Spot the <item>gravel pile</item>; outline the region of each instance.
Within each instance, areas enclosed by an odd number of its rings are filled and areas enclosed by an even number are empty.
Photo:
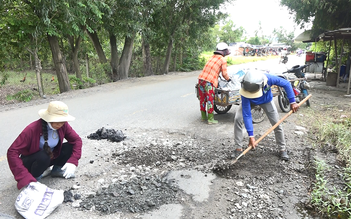
[[[95,189],[87,190],[78,189],[75,193],[82,194],[82,199],[74,206],[83,211],[96,211],[104,215],[122,213],[134,216],[130,218],[139,218],[138,215],[157,209],[162,205],[180,203],[184,206],[196,205],[189,195],[177,187],[174,182],[165,180],[169,171],[191,169],[207,173],[215,173],[218,180],[214,180],[212,189],[213,197],[198,207],[199,211],[188,214],[189,218],[216,218],[220,216],[226,218],[287,218],[290,214],[297,216],[295,209],[299,209],[298,218],[308,215],[305,206],[309,201],[308,192],[313,174],[313,168],[307,168],[312,162],[311,148],[303,139],[294,134],[294,130],[287,131],[287,135],[295,136],[295,141],[287,144],[291,151],[292,162],[281,161],[274,142],[274,135],[267,136],[254,151],[248,153],[233,165],[228,165],[229,158],[234,149],[232,138],[211,139],[191,133],[183,133],[179,131],[151,130],[129,130],[128,138],[124,141],[118,143],[105,140],[95,142],[97,158],[89,163],[95,166],[95,175],[87,174],[89,181],[95,181]]]
[[[149,211],[162,205],[173,203],[178,203],[180,199],[181,191],[179,193],[179,188],[173,183],[169,181],[163,176],[154,176],[137,177],[128,181],[111,184],[106,188],[91,194],[82,201],[80,205],[83,209],[89,210],[93,208],[98,211],[105,214],[109,214],[121,211],[122,212],[139,213]]]

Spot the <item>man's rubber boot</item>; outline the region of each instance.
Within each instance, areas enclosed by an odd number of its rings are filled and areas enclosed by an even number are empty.
[[[213,113],[209,113],[208,116],[208,124],[216,124],[219,122],[216,120],[214,120],[214,116]]]
[[[204,121],[208,120],[207,116],[206,111],[201,111],[202,121]]]

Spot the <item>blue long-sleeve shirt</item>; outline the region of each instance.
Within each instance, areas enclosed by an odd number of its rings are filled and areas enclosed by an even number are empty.
[[[253,133],[253,128],[251,110],[251,104],[258,105],[264,104],[272,101],[273,99],[273,95],[270,88],[267,92],[263,91],[263,95],[261,97],[255,98],[247,98],[243,96],[241,96],[242,102],[242,111],[245,127],[249,136],[254,136]],[[295,101],[295,96],[290,82],[280,77],[273,75],[269,74],[265,74],[267,77],[267,84],[270,86],[276,85],[284,88],[287,94],[290,103],[294,103]]]

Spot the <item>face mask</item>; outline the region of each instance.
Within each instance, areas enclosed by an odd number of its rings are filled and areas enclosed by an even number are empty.
[[[47,123],[50,128],[50,129],[55,130],[57,130],[53,128],[50,123]]]

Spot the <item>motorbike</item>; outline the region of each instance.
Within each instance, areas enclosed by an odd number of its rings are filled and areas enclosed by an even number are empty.
[[[286,64],[288,61],[288,57],[286,54],[285,56],[281,56],[280,60],[279,61],[279,65],[281,63]]]
[[[308,83],[304,73],[303,74],[303,69],[304,69],[311,64],[306,64],[308,65],[301,65],[303,66],[297,65],[294,66],[290,69],[286,71],[288,72],[283,72],[280,76],[291,82],[292,87],[295,95],[295,99],[297,103],[298,103],[308,96],[308,89],[310,89],[310,84]],[[278,87],[278,102],[280,107],[283,112],[289,112],[290,110],[290,103],[286,92],[283,87]],[[310,101],[308,100],[307,99],[306,104],[309,108],[310,106]],[[289,76],[285,75],[288,73],[292,73],[295,75],[293,76]]]

